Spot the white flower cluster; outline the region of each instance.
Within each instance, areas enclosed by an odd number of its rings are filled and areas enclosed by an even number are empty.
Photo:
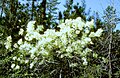
[[[18,69],[20,69],[20,66],[18,65],[12,64],[11,66],[12,70],[13,68],[17,70]]]
[[[11,49],[11,46],[12,38],[13,37],[9,36],[8,35],[7,40],[5,43],[5,48],[7,49]]]
[[[101,28],[99,29],[95,32],[91,32],[89,36],[90,37],[100,37],[103,31]]]
[[[37,29],[35,29],[35,24],[34,26],[35,22],[36,21],[30,21],[27,26],[27,32],[26,30],[27,33],[25,37],[25,38],[27,41],[31,41],[33,39],[38,39],[42,36],[39,34],[40,33],[38,32],[43,30],[43,26],[42,25],[38,26],[37,25]]]
[[[19,32],[19,35],[23,35],[24,30],[21,28]]]
[[[101,36],[103,30],[101,29],[99,29],[95,32],[91,32],[91,30],[94,26],[94,22],[93,20],[89,22],[88,20],[86,23],[79,17],[75,19],[66,20],[65,23],[61,23],[61,24],[57,26],[60,27],[60,31],[55,31],[55,29],[48,29],[43,33],[45,34],[38,34],[40,33],[38,32],[43,30],[43,26],[38,26],[35,30],[35,21],[30,21],[27,26],[27,31],[26,29],[27,34],[25,36],[25,41],[24,41],[21,39],[14,45],[16,49],[18,47],[20,54],[26,55],[24,54],[30,54],[30,58],[34,60],[31,62],[30,63],[30,68],[32,68],[37,61],[37,57],[37,56],[42,55],[43,59],[45,58],[49,59],[48,60],[52,58],[52,54],[54,53],[58,53],[58,56],[59,54],[61,58],[68,57],[68,58],[72,58],[75,57],[71,54],[76,54],[80,56],[81,57],[83,61],[83,65],[87,65],[88,64],[86,56],[92,51],[92,50],[87,47],[88,44],[93,44],[92,39],[90,38],[95,37],[100,37],[100,34]],[[26,64],[27,62],[28,64],[29,60],[25,61],[27,60],[24,58],[23,59]],[[23,30],[21,28],[20,32],[21,31],[20,35],[22,35]],[[12,69],[14,66],[13,64]],[[36,57],[36,60],[33,59],[35,59]]]

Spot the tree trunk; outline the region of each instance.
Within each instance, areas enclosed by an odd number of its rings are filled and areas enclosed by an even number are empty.
[[[46,25],[46,0],[43,0],[41,4],[42,6],[42,18],[43,20],[42,24],[44,25],[45,29],[47,28]]]

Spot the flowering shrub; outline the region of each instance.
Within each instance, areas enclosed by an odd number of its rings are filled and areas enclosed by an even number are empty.
[[[11,66],[11,67],[13,70],[17,70],[23,67],[20,66],[23,65],[29,66],[27,67],[31,69],[36,67],[35,66],[36,63],[40,65],[43,64],[44,64],[45,60],[47,62],[54,62],[54,56],[61,58],[61,59],[66,57],[71,59],[77,56],[81,59],[82,63],[84,66],[88,65],[89,61],[87,56],[93,51],[87,46],[93,44],[92,39],[92,38],[99,37],[100,37],[103,31],[102,29],[99,29],[95,32],[91,30],[94,28],[94,20],[85,22],[79,17],[75,19],[68,19],[63,23],[57,26],[61,29],[58,31],[57,31],[54,29],[48,29],[42,34],[38,33],[43,31],[43,26],[41,25],[37,26],[37,28],[35,28],[35,21],[31,21],[28,23],[26,31],[20,28],[19,35],[21,35],[25,34],[24,38],[19,39],[18,42],[13,45],[13,48],[11,48],[11,44],[12,40],[11,36],[7,37],[7,40],[5,44],[6,49],[13,51],[17,50],[16,55],[12,57],[13,62]],[[69,67],[73,67],[77,66],[77,63],[70,63]],[[94,52],[93,57],[97,57],[97,53],[96,55]]]

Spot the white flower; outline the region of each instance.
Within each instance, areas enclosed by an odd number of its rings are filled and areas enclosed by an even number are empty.
[[[33,34],[33,38],[39,39],[40,38],[40,34],[37,32],[33,32],[32,36]]]
[[[98,54],[94,53],[93,52],[93,57],[96,58],[98,57]]]
[[[44,27],[42,26],[44,25],[38,25],[36,30],[38,31],[36,32],[42,31]]]
[[[91,49],[87,48],[85,50],[86,53],[93,51]]]
[[[72,23],[72,19],[66,19],[65,22],[68,26],[69,25]]]
[[[95,33],[93,32],[91,32],[89,36],[90,37],[95,37]]]
[[[17,28],[20,28],[20,26],[17,26]]]
[[[88,34],[90,32],[89,29],[86,29],[85,32],[86,33]]]
[[[33,59],[35,56],[36,55],[32,54],[29,56]]]
[[[68,40],[67,41],[66,35],[62,35],[61,38],[62,43],[65,45],[66,45]]]
[[[16,59],[19,61],[20,61],[20,58]]]
[[[20,22],[21,22],[21,20],[17,20]]]
[[[30,21],[27,26],[28,27],[32,27],[35,23],[37,21]]]
[[[30,53],[34,54],[37,50],[38,49],[34,47],[34,49],[33,47],[30,51]]]
[[[42,39],[38,41],[38,45],[36,46],[40,46],[46,44],[47,42],[45,38],[42,38]]]
[[[57,26],[60,27],[62,29],[64,29],[65,25],[66,27],[65,23],[63,23]]]
[[[15,68],[15,69],[19,69],[20,67],[18,64]]]
[[[86,43],[84,43],[86,42],[82,40],[81,43],[82,47],[84,47]]]
[[[19,32],[19,35],[23,35],[24,30],[21,28]]]
[[[77,22],[82,22],[82,21],[81,17],[78,17],[75,19],[79,21]]]
[[[78,24],[78,28],[79,30],[83,30],[83,28],[85,24],[86,23],[80,22]]]
[[[12,46],[14,46],[14,48],[18,48],[18,45],[16,43]]]
[[[93,18],[90,22],[88,21],[86,22],[85,27],[93,28],[94,26],[94,22]]]
[[[10,42],[6,42],[5,44],[5,48],[8,49],[12,48],[11,47],[11,43]]]
[[[60,32],[56,32],[57,37],[58,36],[61,36],[63,34]]]
[[[20,45],[22,44],[22,40],[21,38],[18,42],[19,46]]]
[[[93,18],[90,22],[90,26],[88,27],[93,28],[94,26],[94,21]]]
[[[70,47],[72,46],[68,46],[66,50],[68,52],[72,52],[74,50]]]
[[[29,43],[25,41],[24,44],[20,45],[19,49],[22,50],[28,50],[26,51],[30,50],[31,47],[32,49],[32,45]]]
[[[25,41],[23,45],[19,46],[23,49],[24,48],[26,50],[30,50],[31,47],[32,49],[32,45]]]
[[[8,36],[7,39],[8,42],[12,42],[12,37],[10,36]]]
[[[88,63],[85,57],[82,57],[83,63],[83,65],[87,65]]]
[[[70,28],[71,27],[63,27],[65,28],[59,31],[62,33],[64,33],[69,32]]]
[[[86,49],[82,51],[81,55],[84,56],[86,56],[89,52],[93,51],[91,49],[87,48]]]
[[[17,59],[16,55],[14,58],[13,56],[13,60],[16,60]]]
[[[53,38],[53,39],[57,36],[55,30],[53,29],[48,29],[45,31],[43,36],[46,38],[49,38],[47,37],[52,38]]]
[[[12,63],[11,68],[14,68],[15,66],[15,64],[13,64]]]
[[[79,34],[81,32],[78,30],[76,30],[76,34]]]
[[[30,69],[33,68],[34,64],[34,63],[33,61],[30,65]]]
[[[89,62],[85,61],[84,60],[83,65],[87,65],[88,63]]]
[[[35,21],[30,21],[27,26],[27,32],[30,33],[34,30],[34,27]]]
[[[96,37],[100,37],[103,31],[101,28],[97,30],[95,34]]]
[[[68,66],[73,67],[75,67],[79,64],[75,63],[72,63]]]
[[[42,50],[41,53],[43,56],[48,56],[49,54],[46,50]]]
[[[25,60],[25,63],[28,63],[29,61],[30,60]]]
[[[85,43],[91,42],[91,38],[87,37],[84,39]]]
[[[52,38],[46,38],[47,43],[48,42],[52,41]]]

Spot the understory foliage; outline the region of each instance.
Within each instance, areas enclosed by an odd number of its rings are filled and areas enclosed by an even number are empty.
[[[97,31],[94,31],[94,20],[88,21],[86,22],[84,21],[79,17],[75,19],[66,19],[64,23],[62,23],[57,26],[58,28],[57,30],[53,29],[48,29],[45,31],[44,32],[44,27],[41,25],[36,26],[35,24],[36,22],[35,21],[31,21],[27,24],[27,28],[25,29],[20,28],[19,35],[24,36],[16,42],[12,42],[12,37],[10,36],[7,37],[5,44],[5,48],[12,53],[12,56],[10,58],[11,61],[9,69],[9,76],[14,77],[37,77],[46,78],[52,77],[56,78],[61,77],[67,78],[72,77],[79,77],[83,78],[88,77],[90,78],[95,77],[99,77],[101,73],[100,66],[101,65],[91,64],[92,63],[90,62],[94,60],[90,58],[94,58],[95,59],[100,58],[105,64],[105,59],[104,57],[100,57],[97,53],[93,52],[89,46],[93,45],[95,43],[93,41],[99,37],[100,37],[103,31],[100,27]],[[91,71],[92,68],[92,73]]]

